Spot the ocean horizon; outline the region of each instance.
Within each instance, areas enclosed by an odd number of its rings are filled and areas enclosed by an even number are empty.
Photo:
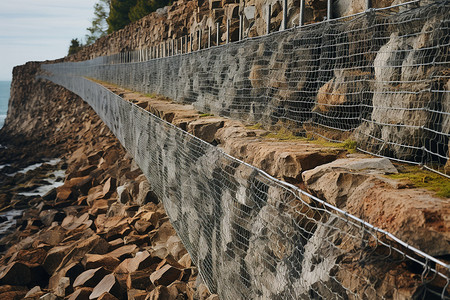
[[[10,91],[11,81],[0,81],[0,128],[2,128],[4,124],[4,122],[6,118],[8,108],[8,104],[10,95]]]

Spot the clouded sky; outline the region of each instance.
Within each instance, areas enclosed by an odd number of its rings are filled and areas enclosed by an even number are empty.
[[[90,26],[94,13],[93,5],[99,0],[0,0],[0,80],[11,80],[12,74],[12,68],[16,65],[20,65],[30,61],[39,61],[64,57],[67,53],[72,38],[84,38],[86,32],[86,28]]]

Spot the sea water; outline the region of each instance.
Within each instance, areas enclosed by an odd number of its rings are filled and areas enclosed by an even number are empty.
[[[9,97],[10,97],[10,88],[11,82],[9,81],[0,81],[0,128],[3,126],[7,113]]]

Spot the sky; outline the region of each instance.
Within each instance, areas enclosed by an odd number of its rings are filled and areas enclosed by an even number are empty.
[[[29,61],[40,61],[61,58],[67,55],[71,39],[75,38],[84,39],[87,32],[86,28],[90,26],[94,15],[94,4],[99,0],[0,0],[0,81],[11,80],[13,66],[21,65]]]

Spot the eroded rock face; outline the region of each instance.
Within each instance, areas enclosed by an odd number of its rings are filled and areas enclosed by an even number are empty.
[[[380,175],[398,172],[390,161],[384,158],[352,158],[338,160],[303,173],[303,178],[309,190],[318,197],[358,217],[363,219],[371,224],[387,231],[421,250],[434,256],[440,256],[450,253],[450,236],[444,220],[448,219],[450,211],[449,202],[445,199],[435,197],[423,190],[413,190],[407,189],[399,183]]]
[[[373,151],[377,148],[375,139],[380,139],[386,142],[384,147],[377,153],[386,153],[393,152],[397,158],[416,161],[422,155],[427,155],[414,148],[427,144],[435,142],[439,143],[433,133],[422,128],[426,127],[436,131],[436,127],[446,135],[448,129],[446,117],[440,120],[433,112],[423,108],[428,108],[432,110],[443,105],[443,109],[447,109],[446,93],[434,93],[432,86],[443,86],[439,79],[430,75],[441,73],[445,67],[440,64],[433,64],[432,61],[439,61],[445,59],[439,51],[432,55],[424,55],[429,47],[436,43],[440,44],[444,35],[443,21],[444,15],[437,14],[430,18],[424,18],[407,26],[400,26],[390,34],[389,40],[379,50],[374,60],[374,89],[373,93],[371,119],[375,123],[364,123],[357,131],[357,136],[363,144],[374,144],[374,148],[368,150]],[[417,30],[419,34],[409,35],[413,30]]]

